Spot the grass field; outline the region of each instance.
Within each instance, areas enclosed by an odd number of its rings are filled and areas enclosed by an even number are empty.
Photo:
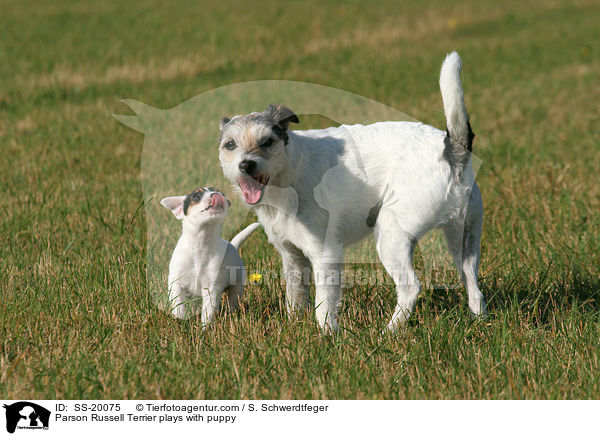
[[[509,399],[600,398],[600,130],[597,125],[600,114],[600,4],[596,1],[467,1],[455,6],[442,1],[349,3],[325,6],[318,2],[255,2],[243,8],[228,0],[208,4],[203,2],[1,2],[0,15],[0,202],[0,398],[106,398]],[[240,313],[222,317],[210,332],[202,332],[199,320],[176,322],[158,308],[148,290],[146,278],[146,226],[139,172],[143,135],[118,124],[110,114],[130,112],[118,100],[131,97],[159,108],[170,108],[207,90],[237,82],[262,79],[301,80],[351,91],[389,105],[442,129],[445,124],[437,80],[443,55],[456,48],[462,56],[466,99],[476,137],[474,149],[484,162],[478,175],[486,210],[482,247],[481,286],[489,302],[489,317],[483,322],[470,322],[464,291],[424,290],[409,325],[396,335],[379,335],[393,308],[393,290],[388,286],[357,286],[347,291],[340,317],[341,331],[336,337],[321,337],[312,317],[288,320],[284,313],[284,289],[277,280],[249,286]],[[281,261],[261,231],[243,248],[244,261],[258,271],[277,270]],[[216,149],[206,168],[217,165]]]

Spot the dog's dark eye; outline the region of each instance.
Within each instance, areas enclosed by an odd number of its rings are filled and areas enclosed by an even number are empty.
[[[273,143],[273,139],[271,138],[269,138],[261,144],[261,147],[268,147],[272,145]]]
[[[194,202],[199,202],[201,200],[202,196],[203,195],[199,193],[195,193],[197,194],[194,194],[193,199]]]
[[[227,150],[234,150],[236,147],[236,145],[234,141],[233,140],[229,140],[224,146]]]

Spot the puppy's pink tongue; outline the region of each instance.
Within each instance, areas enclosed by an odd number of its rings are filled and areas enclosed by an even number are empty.
[[[212,207],[217,206],[223,207],[224,205],[224,197],[220,194],[213,194],[211,198],[211,202],[210,206]]]
[[[238,179],[238,183],[242,191],[243,196],[246,203],[251,204],[255,204],[259,202],[261,198],[264,186],[254,179],[250,177],[246,177]]]

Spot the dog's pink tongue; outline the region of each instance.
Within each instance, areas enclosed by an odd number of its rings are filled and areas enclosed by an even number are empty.
[[[213,194],[211,198],[211,202],[210,206],[213,207],[217,206],[222,207],[224,206],[224,197],[220,194],[216,193],[214,194]]]
[[[238,183],[242,191],[243,196],[246,203],[251,204],[255,204],[260,201],[262,193],[264,186],[254,179],[250,177],[246,177],[238,179]]]

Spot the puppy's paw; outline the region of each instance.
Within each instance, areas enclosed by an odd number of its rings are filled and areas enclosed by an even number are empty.
[[[407,325],[407,320],[405,319],[402,320],[398,319],[392,319],[381,333],[383,335],[391,334],[395,334],[400,332],[406,329]]]
[[[185,320],[187,316],[187,314],[184,307],[177,307],[173,309],[171,313],[172,317],[179,320]]]

